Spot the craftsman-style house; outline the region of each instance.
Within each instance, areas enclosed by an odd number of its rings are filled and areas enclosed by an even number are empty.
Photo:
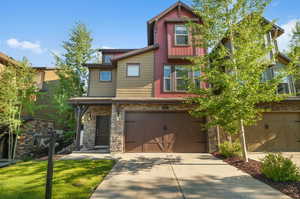
[[[196,86],[207,86],[196,78],[201,75],[201,71],[187,71],[183,66],[190,63],[184,58],[188,56],[200,56],[206,54],[206,49],[194,47],[188,30],[184,24],[188,19],[200,23],[200,19],[195,15],[190,7],[182,2],[178,2],[147,22],[148,36],[148,46],[141,49],[99,49],[99,63],[86,64],[89,70],[88,96],[73,98],[69,102],[76,107],[78,119],[77,126],[77,150],[94,150],[116,152],[208,152],[216,149],[216,134],[215,129],[204,130],[201,126],[206,123],[206,118],[198,119],[192,118],[188,113],[192,106],[183,103],[187,96],[184,77],[189,76]],[[246,129],[252,133],[247,133],[248,148],[252,151],[267,150],[280,150],[291,151],[300,150],[300,123],[295,122],[300,120],[300,103],[293,98],[277,104],[268,105],[274,112],[266,113],[264,118],[257,126]],[[272,78],[277,67],[281,67],[290,60],[279,52],[277,47],[270,56],[276,56],[276,64],[265,73],[265,78]],[[288,77],[279,88],[277,92],[295,93],[295,88],[292,78]],[[276,40],[284,31],[276,25],[268,36],[268,39],[276,44]],[[79,125],[82,116],[83,126]]]

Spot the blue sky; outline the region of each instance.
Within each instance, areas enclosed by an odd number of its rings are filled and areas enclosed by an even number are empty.
[[[147,39],[146,28],[146,21],[167,8],[178,0],[87,0],[83,1],[67,0],[51,0],[46,1],[36,0],[28,0],[24,1],[14,0],[2,0],[0,16],[1,20],[0,37],[0,51],[3,52],[16,59],[20,59],[25,55],[36,66],[51,66],[54,64],[51,52],[60,53],[64,51],[61,47],[62,41],[67,40],[69,32],[75,22],[79,21],[85,23],[91,31],[94,39],[93,46],[97,48],[101,47],[122,48],[137,48],[146,46]],[[279,41],[281,49],[285,49],[288,43],[289,38],[289,34],[296,20],[300,18],[300,0],[273,0],[265,15],[269,19],[277,19],[277,23],[288,31]],[[189,0],[183,0],[185,3]]]

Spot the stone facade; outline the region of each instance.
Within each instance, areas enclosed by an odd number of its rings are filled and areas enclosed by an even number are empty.
[[[16,152],[16,158],[33,157],[37,156],[41,154],[47,150],[49,139],[43,136],[47,136],[50,129],[53,130],[54,128],[54,123],[47,120],[35,119],[25,123],[22,127],[22,132],[18,138],[18,140]]]
[[[83,135],[81,135],[83,138],[83,150],[92,149],[94,148],[95,144],[96,123],[96,116],[104,116],[111,115],[111,105],[99,105],[97,106],[92,106],[88,109],[83,118],[83,122],[84,126],[83,131]]]

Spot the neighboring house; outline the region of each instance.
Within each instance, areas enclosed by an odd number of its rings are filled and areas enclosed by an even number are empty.
[[[201,23],[199,18],[193,14],[192,9],[182,2],[178,2],[147,22],[148,36],[148,46],[141,49],[99,49],[99,63],[86,64],[89,70],[89,84],[87,97],[79,97],[70,99],[70,103],[76,107],[77,113],[77,150],[88,150],[101,149],[101,151],[120,152],[213,152],[217,147],[215,128],[206,130],[202,128],[206,122],[207,118],[192,118],[188,112],[193,106],[184,103],[186,97],[190,95],[186,93],[184,76],[189,76],[194,82],[195,86],[206,87],[205,83],[197,81],[195,77],[201,75],[201,71],[187,71],[183,66],[191,63],[184,57],[191,56],[200,56],[206,54],[206,49],[193,46],[191,35],[184,24],[189,20]],[[298,100],[290,99],[280,103],[263,105],[276,111],[271,113],[266,113],[265,118],[258,126],[249,128],[247,135],[249,149],[253,151],[266,149],[271,150],[300,150],[300,144],[296,141],[300,138],[300,123],[295,122],[300,120],[300,104]],[[294,92],[295,88],[291,81],[285,81],[281,86],[278,92]],[[279,54],[277,67],[289,61],[285,56]],[[274,29],[280,33],[271,37],[274,42],[283,30],[274,25]],[[280,136],[284,133],[288,134],[283,141]],[[289,132],[282,132],[283,129],[289,129]],[[83,126],[79,123],[83,117]],[[276,56],[276,52],[271,56]]]
[[[26,113],[22,113],[22,117],[23,121],[22,128],[23,133],[18,137],[18,142],[16,154],[17,154],[17,158],[22,158],[28,156],[32,156],[44,153],[48,142],[45,138],[50,128],[54,130],[55,120],[54,122],[48,114],[53,111],[51,101],[51,97],[53,93],[54,86],[57,84],[59,79],[55,72],[58,70],[54,68],[38,67],[34,67],[35,71],[35,77],[37,86],[43,94],[36,98],[37,102],[37,105],[41,107],[33,115]],[[0,130],[0,159],[8,158],[8,140],[7,127],[1,125]],[[18,67],[19,62],[8,56],[0,52],[0,72],[6,67]]]

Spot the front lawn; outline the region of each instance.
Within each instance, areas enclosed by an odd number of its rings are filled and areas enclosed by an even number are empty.
[[[60,160],[55,162],[53,185],[53,199],[88,199],[93,191],[108,173],[114,164],[114,161],[110,160]],[[47,161],[30,161],[21,163],[0,169],[0,199],[40,199],[44,198],[46,173]]]

